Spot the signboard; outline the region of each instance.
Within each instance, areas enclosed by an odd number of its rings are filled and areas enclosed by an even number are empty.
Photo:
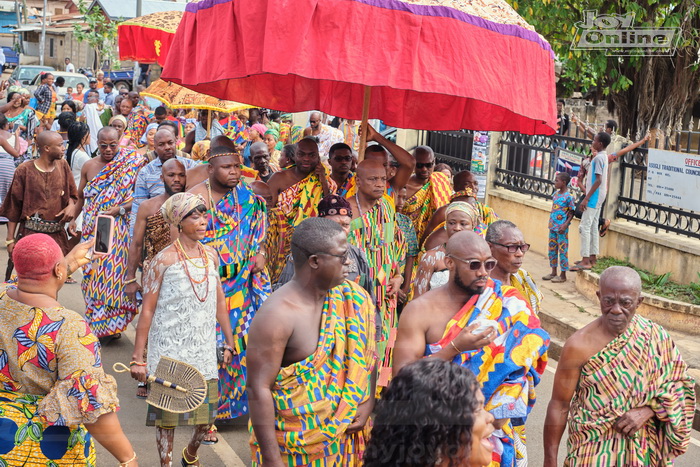
[[[648,163],[646,193],[647,201],[664,204],[696,212],[700,212],[700,168],[700,155],[695,155],[657,149],[648,149]]]
[[[473,145],[471,160],[471,167],[470,171],[475,175],[479,185],[479,189],[477,197],[482,200],[485,198],[489,157],[489,151],[490,137],[488,131],[475,131]]]
[[[577,187],[578,177],[584,157],[584,156],[578,153],[558,147],[557,150],[557,155],[556,172],[567,172],[571,177],[570,186]]]

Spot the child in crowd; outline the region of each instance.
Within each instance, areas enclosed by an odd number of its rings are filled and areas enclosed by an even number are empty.
[[[554,185],[557,190],[552,197],[553,204],[550,216],[549,225],[549,232],[548,253],[550,265],[552,272],[541,279],[559,283],[566,281],[566,273],[569,269],[568,260],[568,229],[575,210],[575,201],[573,195],[568,191],[568,186],[571,179],[570,174],[563,172],[559,172],[555,177]],[[557,265],[558,263],[561,271],[561,275],[557,276]],[[559,261],[557,262],[557,255],[559,255]]]

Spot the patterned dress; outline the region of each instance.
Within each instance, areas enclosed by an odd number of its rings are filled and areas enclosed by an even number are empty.
[[[487,286],[481,295],[474,295],[448,323],[442,337],[438,342],[427,346],[425,356],[432,355],[446,346],[466,327],[480,319],[495,320],[498,324],[498,337],[490,344],[482,349],[464,352],[455,356],[453,362],[470,369],[476,376],[482,388],[486,402],[484,407],[497,419],[510,419],[502,429],[495,431],[491,437],[494,448],[490,467],[501,466],[527,465],[524,430],[520,432],[514,430],[513,425],[525,425],[525,421],[536,401],[535,387],[539,382],[548,360],[546,352],[550,341],[548,333],[541,328],[540,321],[514,287],[504,286],[498,281],[489,280]]]
[[[452,192],[452,188],[448,177],[444,173],[438,172],[433,172],[428,182],[423,185],[414,195],[407,199],[401,212],[412,220],[418,239],[422,238],[426,228],[430,220],[437,209],[449,203]]]
[[[366,291],[351,281],[347,281],[329,291],[324,302],[317,350],[306,359],[280,369],[272,391],[273,402],[275,409],[275,427],[283,464],[290,467],[297,466],[329,467],[334,466],[359,467],[369,429],[349,435],[345,431],[353,421],[359,405],[371,397],[370,377],[375,364],[374,308]],[[262,465],[261,453],[255,436],[251,429],[251,444],[253,467]]]
[[[210,207],[206,236],[202,242],[211,246],[218,252],[220,262],[219,273],[230,317],[234,340],[234,353],[231,365],[219,370],[219,391],[220,395],[218,419],[236,418],[248,414],[247,394],[245,390],[246,378],[246,364],[245,360],[248,330],[255,313],[270,294],[270,281],[266,271],[253,275],[254,260],[264,240],[266,231],[266,214],[264,200],[253,193],[246,183],[242,181],[227,193],[216,205]],[[219,333],[217,339],[223,345],[224,341],[223,336]]]
[[[369,265],[371,277],[374,284],[374,294],[381,317],[381,334],[378,338],[378,354],[381,359],[377,384],[381,387],[387,386],[391,377],[392,352],[397,330],[396,296],[391,297],[387,296],[387,287],[391,279],[396,276],[402,274],[403,268],[402,262],[405,257],[406,245],[401,231],[397,226],[394,206],[383,196],[373,208],[352,220],[348,237],[348,242],[356,246],[365,253]]]
[[[687,371],[688,367],[667,332],[660,326],[636,314],[625,331],[587,361],[582,367],[576,391],[572,400],[568,424],[569,434],[567,455],[564,465],[569,467],[600,466],[626,466],[635,467],[658,466],[672,466],[675,458],[686,452],[690,441],[695,406],[694,383]],[[631,409],[648,405],[655,413],[633,437],[624,436],[613,428],[618,418]]]
[[[0,466],[96,466],[94,441],[83,424],[95,423],[101,415],[118,410],[117,387],[113,377],[104,373],[101,362],[99,341],[85,321],[76,313],[61,307],[42,309],[29,306],[7,297],[5,286],[0,287],[0,428]]]
[[[114,239],[111,253],[97,258],[83,268],[82,290],[86,303],[86,316],[94,333],[99,337],[103,337],[123,332],[136,314],[137,310],[136,304],[128,300],[123,292],[123,284],[126,271],[129,240],[128,232],[129,220],[127,216],[116,216],[114,228]],[[91,180],[87,184],[84,190],[83,226],[82,239],[85,241],[94,238],[96,217],[98,213],[132,201],[136,177],[139,169],[145,165],[145,159],[133,151],[121,150],[119,154],[110,162]]]

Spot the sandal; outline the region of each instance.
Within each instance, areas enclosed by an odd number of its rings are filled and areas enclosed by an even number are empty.
[[[187,451],[187,447],[186,445],[183,449],[181,463],[182,467],[186,467],[192,465],[198,464],[199,460],[199,456],[195,456],[193,460],[189,461],[185,458],[190,455]]]
[[[547,275],[542,277],[542,280],[545,280],[548,281],[558,276],[551,274],[547,274]]]
[[[137,386],[137,388],[136,397],[140,399],[147,399],[149,393],[148,391],[148,387],[147,383],[143,383],[139,382]]]
[[[578,264],[569,269],[571,270],[569,271],[575,272],[587,270],[591,270],[592,266],[584,267],[583,267],[579,264]]]
[[[202,442],[202,444],[207,445],[213,445],[218,443],[217,428],[214,424],[212,424],[207,432],[205,439]]]
[[[610,219],[605,219],[603,226],[601,226],[599,236],[601,237],[605,237],[606,233],[607,234],[611,221]]]
[[[566,282],[566,279],[565,279],[560,276],[556,276],[550,281],[553,283],[561,283]]]

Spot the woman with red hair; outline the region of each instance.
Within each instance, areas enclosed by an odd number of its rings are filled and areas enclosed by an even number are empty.
[[[80,243],[65,258],[57,242],[46,234],[38,233],[21,238],[15,245],[12,255],[18,279],[16,287],[0,286],[0,427],[0,440],[13,439],[11,450],[2,449],[0,457],[4,465],[97,465],[93,437],[115,457],[122,467],[138,467],[135,452],[123,432],[116,414],[118,407],[116,380],[103,371],[98,341],[83,318],[78,314],[61,306],[57,299],[58,292],[72,272],[89,262],[85,255],[95,242]]]

